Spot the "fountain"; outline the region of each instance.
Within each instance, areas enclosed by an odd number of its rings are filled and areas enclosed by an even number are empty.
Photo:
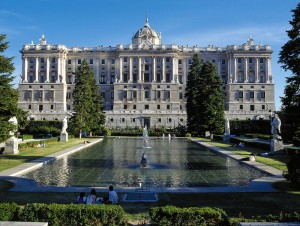
[[[143,130],[143,153],[141,159],[141,167],[143,167],[144,168],[148,166],[148,162],[145,152],[145,148],[148,148],[147,144],[148,142],[148,137],[147,126],[145,126]]]

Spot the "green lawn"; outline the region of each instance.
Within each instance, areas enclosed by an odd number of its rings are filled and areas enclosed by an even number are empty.
[[[33,160],[41,157],[46,156],[51,154],[68,148],[79,144],[83,143],[83,139],[74,138],[70,138],[68,142],[54,142],[48,143],[47,142],[46,147],[38,147],[21,149],[19,154],[17,155],[0,155],[0,171],[2,171],[22,164]],[[85,138],[85,140],[89,140],[87,139]]]
[[[261,154],[267,152],[256,148],[246,147],[232,147],[231,144],[226,144],[221,142],[213,141],[209,140],[211,139],[200,138],[196,138],[198,139],[206,142],[213,145],[224,149],[232,152],[239,155],[247,157],[251,155],[253,153],[257,153]],[[286,164],[289,160],[289,156],[285,155],[276,155],[272,156],[264,157],[260,156],[256,156],[256,161],[262,163],[266,164],[283,171],[287,171],[287,167]]]

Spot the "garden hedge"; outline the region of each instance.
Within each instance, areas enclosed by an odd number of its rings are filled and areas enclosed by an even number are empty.
[[[96,205],[74,204],[40,204],[36,203],[28,204],[24,206],[19,206],[14,203],[9,204],[7,203],[0,203],[0,221],[12,221],[35,222],[48,222],[48,226],[54,226],[75,225],[79,226],[84,225],[126,225],[127,220],[125,212],[121,206],[117,205]]]
[[[180,208],[173,206],[167,206],[163,207],[154,207],[150,209],[149,214],[151,221],[161,226],[165,226],[170,225],[175,226],[179,226],[183,225],[188,226],[195,226],[193,225],[202,226],[225,226],[229,225],[229,220],[226,213],[222,209],[205,207],[203,208],[194,207],[184,208]]]

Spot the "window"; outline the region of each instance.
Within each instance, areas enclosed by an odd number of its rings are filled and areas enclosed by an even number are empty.
[[[170,73],[167,73],[166,76],[166,82],[170,83],[171,81],[171,77]]]
[[[43,105],[39,105],[39,110],[40,112],[43,111]]]
[[[66,97],[67,99],[71,99],[71,94],[72,93],[68,92]]]
[[[167,109],[169,110],[170,109],[170,105],[167,105]]]
[[[127,98],[127,91],[123,91],[123,98]]]
[[[105,99],[105,92],[102,92],[100,93],[103,99]]]
[[[160,105],[157,105],[157,109],[160,110]]]
[[[159,121],[157,122],[161,122],[161,118],[156,119]]]
[[[78,64],[81,64],[81,59],[78,59]]]
[[[250,58],[248,59],[250,64],[254,63],[253,62],[253,58]]]
[[[102,59],[101,63],[104,64],[105,64],[105,59]]]
[[[50,107],[52,111],[54,109],[54,105],[52,105]]]
[[[93,59],[90,59],[89,62],[91,64],[93,64]]]
[[[238,58],[238,63],[242,63],[242,58]]]
[[[254,91],[250,91],[250,98],[254,98]]]
[[[71,59],[68,59],[68,64],[71,64]]]
[[[182,110],[182,105],[180,105],[180,110]]]
[[[40,59],[41,63],[45,63],[45,59],[43,58]]]
[[[243,105],[240,105],[239,108],[241,110],[243,110]]]
[[[111,59],[111,64],[115,64],[115,59]],[[105,64],[105,61],[104,62]]]
[[[179,99],[183,99],[183,93],[181,92],[179,92]]]
[[[67,108],[68,111],[69,109],[70,111],[71,107],[68,103]]]
[[[188,59],[188,64],[192,64],[192,59]]]
[[[123,61],[125,64],[128,60],[128,58],[126,57],[124,57]]]
[[[28,109],[30,110],[31,109],[31,105],[28,105]]]
[[[265,110],[265,105],[262,105],[262,110]]]
[[[243,98],[243,91],[240,91],[238,92],[239,98]]]
[[[157,82],[161,82],[161,75],[162,74],[158,73],[157,72],[156,77]]]
[[[222,64],[225,64],[225,60],[222,60]]]
[[[133,98],[137,98],[137,91],[135,90],[134,89],[132,93],[133,97]]]
[[[166,60],[166,62],[170,62],[170,57],[167,57]]]
[[[128,109],[127,108],[127,105],[124,105],[124,110]]]
[[[111,100],[114,100],[114,92],[111,92]]]
[[[149,110],[149,105],[145,105],[145,110]]]
[[[155,94],[157,94],[156,98],[161,98],[161,91],[157,91],[157,93]]]
[[[182,60],[180,58],[178,61],[178,64],[182,64]]]
[[[260,63],[263,64],[264,62],[264,58],[260,58]]]
[[[55,61],[55,58],[51,58],[51,62],[54,63],[55,63],[56,59]]]
[[[34,58],[29,58],[29,62],[32,63],[34,62]]]
[[[250,105],[250,111],[254,111],[255,109],[254,105]]]
[[[145,65],[145,71],[148,71],[149,69],[149,65]]]
[[[133,109],[136,109],[136,105],[133,105]]]
[[[150,91],[149,90],[145,90],[145,98],[148,98],[146,99],[150,98]]]
[[[54,98],[54,91],[52,89],[50,92],[50,98]]]
[[[265,98],[265,91],[261,91],[261,98]]]

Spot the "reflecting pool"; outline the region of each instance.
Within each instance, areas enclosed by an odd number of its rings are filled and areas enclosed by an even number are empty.
[[[22,176],[33,179],[43,186],[82,186],[105,187],[112,184],[116,187],[138,187],[141,185],[144,187],[199,187],[242,186],[246,185],[252,180],[267,175],[260,171],[227,157],[219,155],[186,139],[165,139],[159,138],[150,139],[145,147],[142,138],[109,138],[101,142],[76,153],[55,161],[49,163]],[[141,167],[141,157],[145,152],[148,162],[147,167]]]

